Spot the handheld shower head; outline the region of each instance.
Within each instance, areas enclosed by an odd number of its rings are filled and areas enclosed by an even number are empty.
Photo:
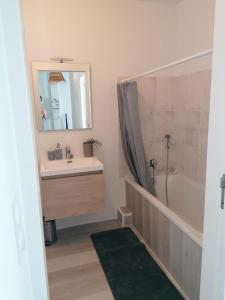
[[[171,135],[170,134],[166,134],[165,137],[168,141],[171,137]]]
[[[169,151],[170,147],[170,143],[171,135],[170,134],[166,134],[165,136],[166,140],[166,149],[168,149]]]

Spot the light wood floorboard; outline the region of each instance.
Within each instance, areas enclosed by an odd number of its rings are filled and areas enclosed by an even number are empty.
[[[48,273],[50,294],[50,300],[112,300],[114,299],[95,251],[90,238],[90,234],[96,232],[111,229],[118,228],[119,224],[115,220],[99,223],[98,223],[60,230],[58,233],[58,242],[52,246],[46,248],[46,252]]]

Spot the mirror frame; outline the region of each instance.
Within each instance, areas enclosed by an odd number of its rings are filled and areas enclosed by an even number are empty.
[[[33,85],[34,97],[34,106],[35,110],[36,120],[38,131],[44,133],[61,131],[82,130],[88,130],[93,128],[92,114],[91,91],[91,84],[90,65],[88,64],[69,63],[65,63],[39,62],[32,62]],[[40,97],[39,88],[38,71],[48,71],[71,72],[85,72],[86,74],[86,88],[87,102],[89,105],[89,112],[90,118],[89,127],[87,128],[76,128],[65,130],[67,129],[42,131],[41,116]]]

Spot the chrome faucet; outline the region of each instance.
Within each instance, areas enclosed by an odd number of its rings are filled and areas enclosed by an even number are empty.
[[[66,148],[66,158],[70,158],[70,153],[71,155],[70,151],[70,147],[68,145]]]

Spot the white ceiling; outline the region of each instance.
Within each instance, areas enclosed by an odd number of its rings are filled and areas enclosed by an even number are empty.
[[[173,4],[177,4],[181,2],[182,1],[184,0],[137,0],[139,1],[154,2],[169,3]]]

